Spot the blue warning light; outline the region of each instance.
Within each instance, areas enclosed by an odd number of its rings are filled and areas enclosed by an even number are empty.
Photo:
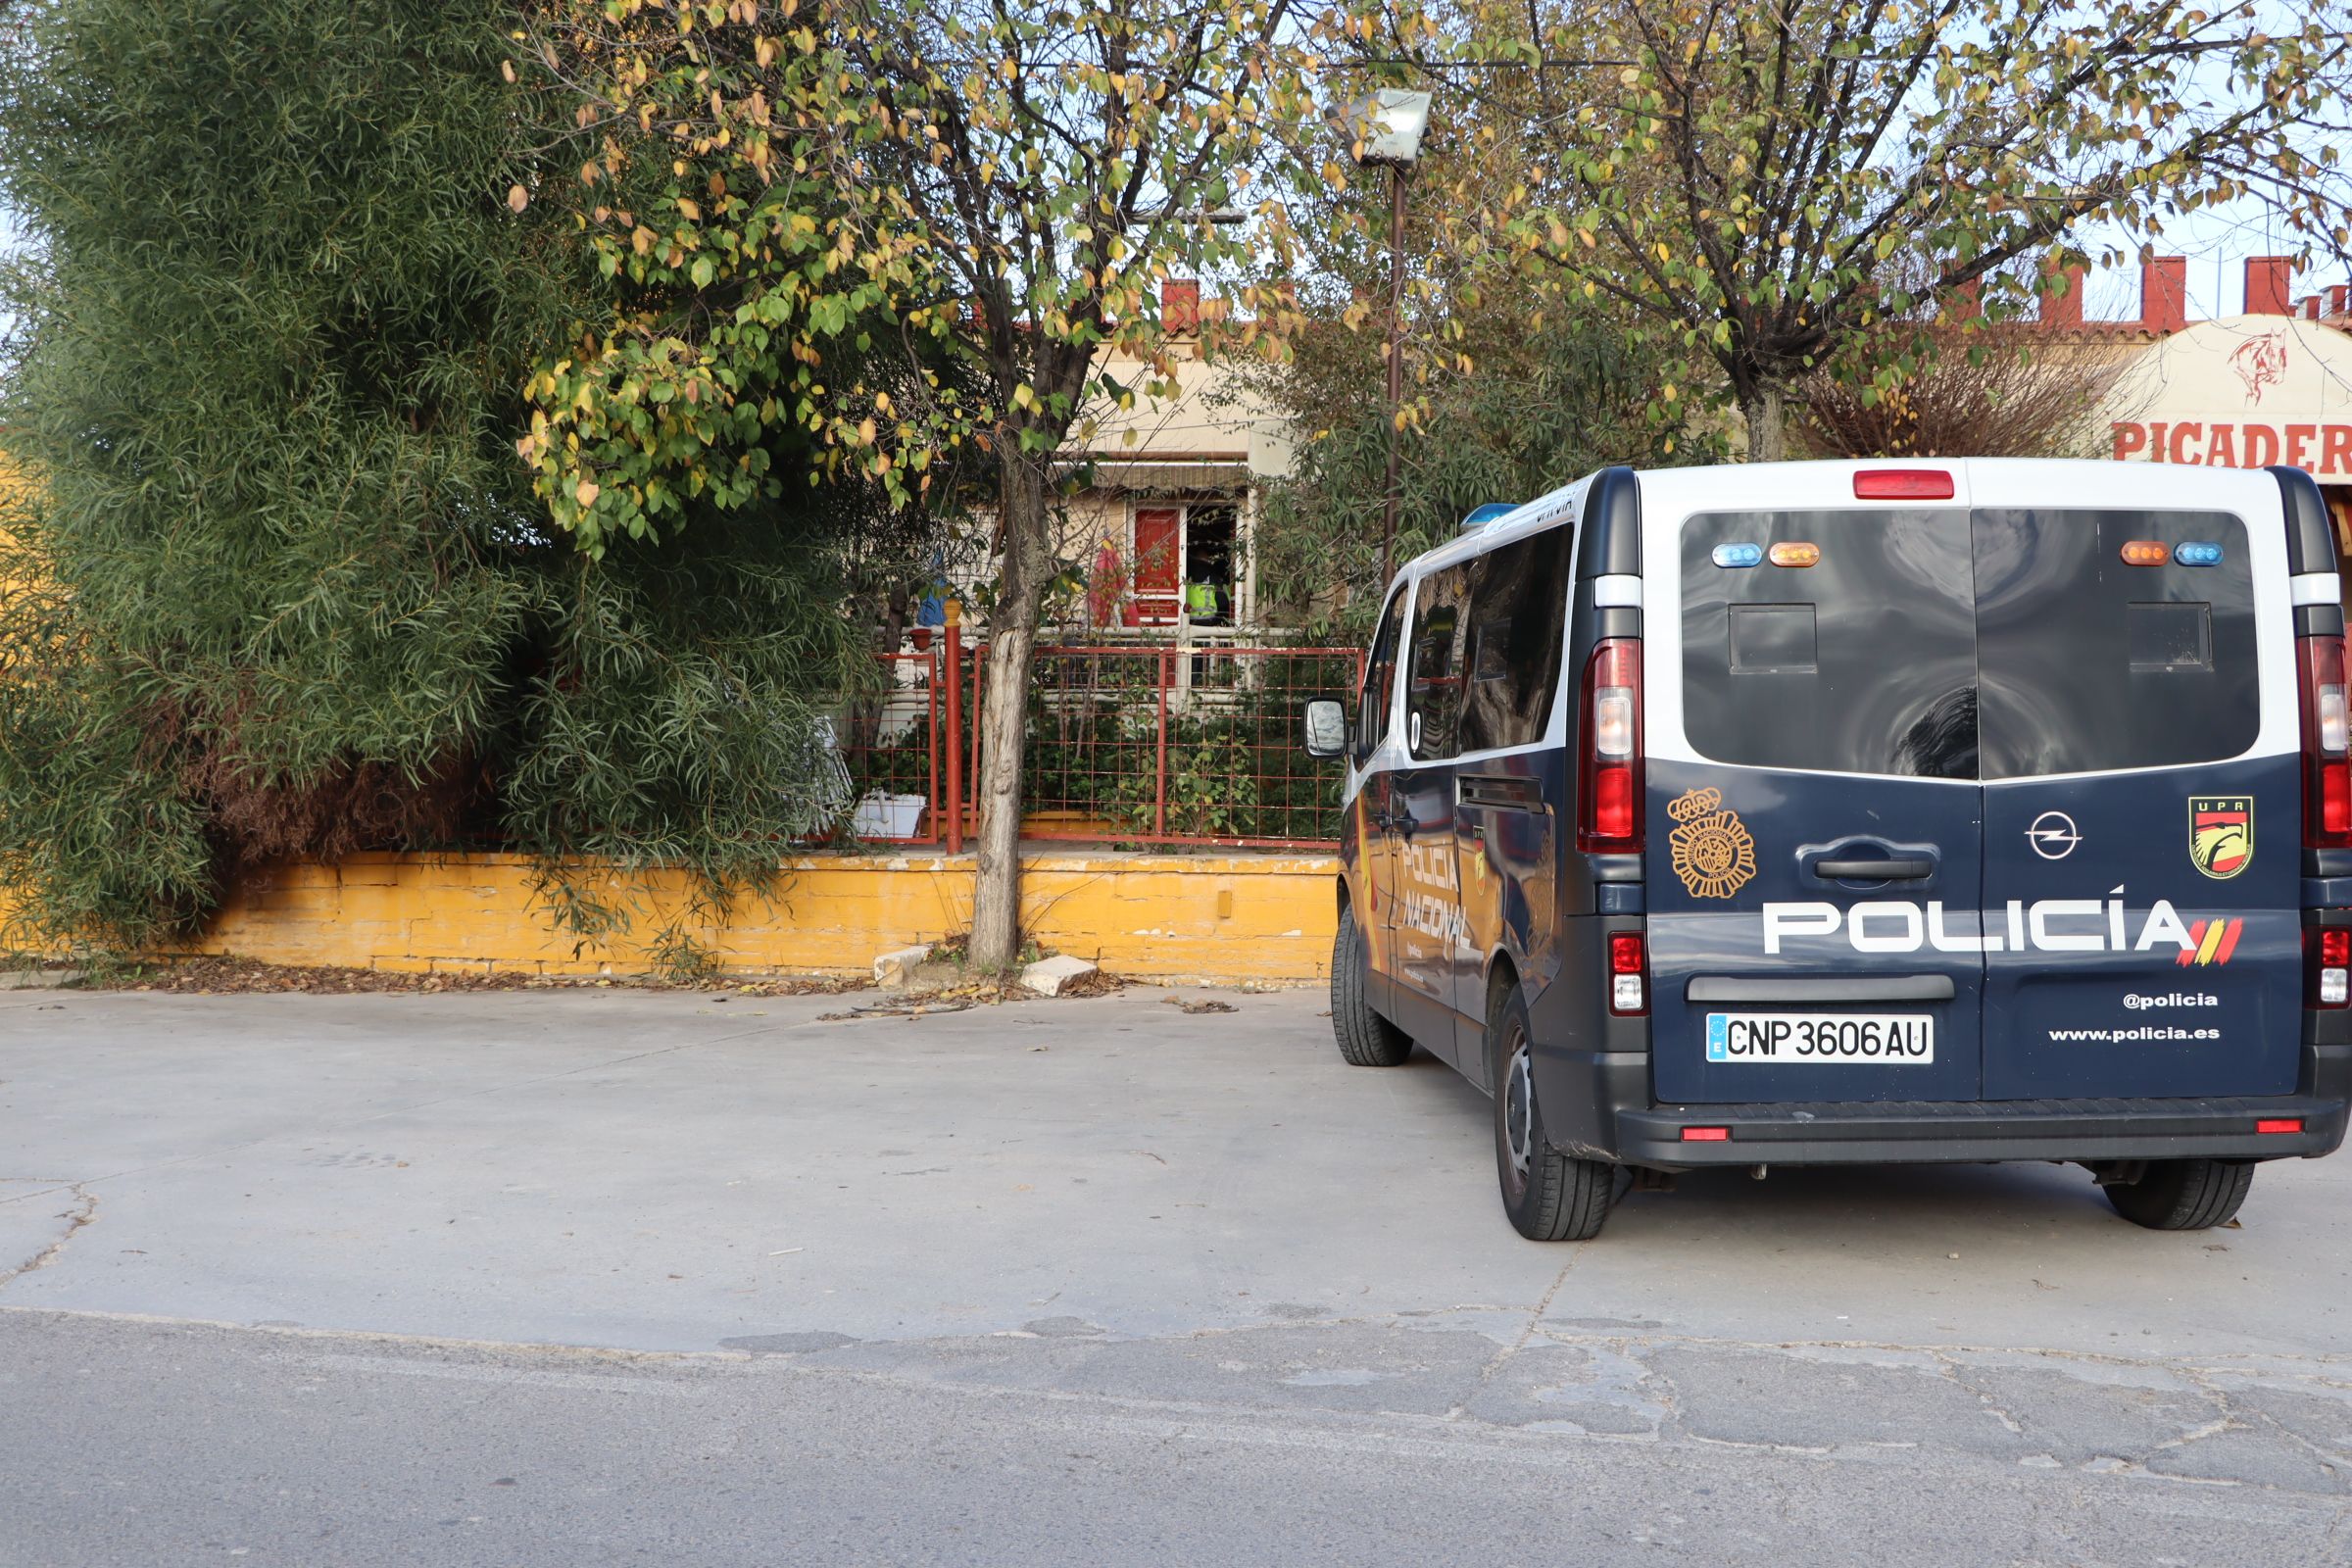
[[[2223,560],[2223,547],[2217,542],[2184,542],[2176,545],[2173,553],[2175,562],[2181,566],[2207,567],[2219,565]]]
[[[1734,543],[1719,545],[1712,550],[1712,563],[1719,567],[1736,568],[1754,567],[1764,561],[1764,549],[1756,543]]]

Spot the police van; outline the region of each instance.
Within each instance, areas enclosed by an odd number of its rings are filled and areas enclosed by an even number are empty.
[[[2084,1164],[2123,1216],[2153,1229],[2204,1229],[2236,1213],[2258,1161],[2333,1152],[2352,1097],[2352,777],[2336,551],[2321,492],[2302,471],[1974,459],[1606,470],[1475,525],[1401,570],[1380,614],[1353,718],[1333,700],[1307,705],[1306,749],[1347,762],[1331,1016],[1348,1062],[1391,1067],[1420,1045],[1491,1094],[1503,1206],[1526,1237],[1590,1239],[1633,1175],[1721,1166],[2035,1160]]]

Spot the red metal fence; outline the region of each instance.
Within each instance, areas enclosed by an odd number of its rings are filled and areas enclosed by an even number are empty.
[[[1023,774],[1024,838],[1112,844],[1323,848],[1339,833],[1337,774],[1299,750],[1299,713],[1305,700],[1329,696],[1352,703],[1363,657],[1356,649],[1318,647],[1102,645],[1041,647],[1035,652],[1027,696]],[[860,840],[960,849],[977,824],[976,759],[986,647],[964,648],[948,627],[923,652],[884,656],[881,690],[851,705],[847,734],[839,740],[854,799],[847,830]]]

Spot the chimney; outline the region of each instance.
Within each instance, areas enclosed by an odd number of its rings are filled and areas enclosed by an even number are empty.
[[[2141,262],[2141,304],[2140,324],[2151,333],[2167,334],[2180,330],[2185,324],[2185,296],[2186,263],[2184,256],[2150,257]]]
[[[2256,315],[2287,316],[2293,314],[2290,291],[2292,257],[2249,257],[2244,264],[2244,313]]]
[[[2321,315],[2322,299],[2320,295],[2314,294],[2300,301],[2299,313],[2305,319],[2318,320]]]
[[[1199,334],[1200,320],[1200,297],[1199,281],[1170,279],[1162,282],[1160,292],[1162,332],[1169,337],[1191,338]]]
[[[2340,317],[2346,314],[2348,294],[2352,294],[2352,289],[2345,285],[2330,285],[2328,290],[2325,314],[2329,317]]]
[[[2082,321],[2082,295],[2087,270],[2083,264],[2068,264],[2056,274],[2045,270],[2039,286],[2039,323],[2045,327],[2068,327],[2081,325]]]

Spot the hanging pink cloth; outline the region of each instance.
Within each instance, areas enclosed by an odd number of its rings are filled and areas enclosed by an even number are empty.
[[[1121,556],[1111,541],[1104,539],[1100,544],[1094,560],[1088,587],[1089,622],[1095,626],[1108,626],[1116,620],[1123,589]]]

